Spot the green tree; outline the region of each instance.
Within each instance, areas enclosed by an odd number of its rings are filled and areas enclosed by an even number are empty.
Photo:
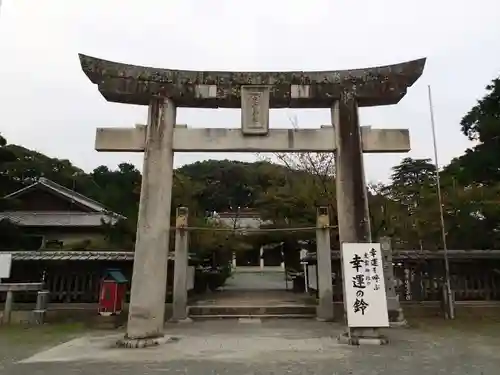
[[[200,209],[206,211],[226,211],[231,207],[252,207],[258,194],[255,190],[256,186],[255,181],[257,177],[253,175],[256,166],[251,163],[245,163],[236,161],[222,160],[224,161],[208,160],[209,161],[198,162],[178,168],[178,172],[194,181],[202,182],[204,186],[198,193],[196,197]]]
[[[451,223],[449,230],[450,241],[473,248],[495,248],[499,245],[498,238],[500,231],[499,197],[500,187],[500,76],[486,86],[486,93],[461,120],[461,130],[464,135],[479,144],[466,150],[463,155],[452,160],[450,164],[444,168],[443,178],[448,200],[453,202],[452,208],[453,216],[446,219]],[[449,204],[446,209],[450,210]]]
[[[440,243],[439,206],[436,188],[436,172],[435,165],[431,163],[429,159],[420,159],[404,158],[400,164],[394,167],[391,177],[392,183],[386,186],[377,186],[371,206],[373,217],[377,217],[384,227],[382,231],[393,235],[399,246],[407,249],[434,248]],[[376,225],[376,230],[381,230]],[[373,211],[378,212],[375,216]]]
[[[137,223],[137,217],[140,194],[141,178],[141,174],[131,163],[121,163],[116,170],[111,170],[105,166],[101,166],[94,169],[90,176],[86,178],[82,175],[82,179],[88,180],[85,184],[89,195],[100,202],[112,211],[120,214],[126,217],[133,223]]]
[[[500,186],[495,187],[473,186],[464,187],[456,185],[451,189],[446,189],[444,198],[445,214],[445,222],[447,234],[448,248],[485,249],[499,248],[500,244],[500,220],[500,206],[498,203],[500,195]]]
[[[465,154],[453,160],[445,170],[448,174],[453,175],[458,182],[464,186],[473,183],[479,183],[487,185],[494,185],[500,182],[500,77],[493,80],[490,84],[486,86],[487,93],[462,119],[460,124],[462,133],[472,140],[478,142],[477,145],[466,150]]]
[[[35,182],[41,177],[45,177],[68,188],[72,188],[76,187],[76,190],[84,190],[85,186],[79,186],[79,181],[74,177],[80,175],[85,176],[84,171],[72,165],[70,161],[63,159],[51,158],[38,152],[30,150],[20,146],[10,144],[4,147],[7,151],[13,154],[13,158],[9,161],[4,163],[2,167],[1,173],[9,179],[8,190],[11,192],[18,189]]]
[[[10,178],[6,172],[6,165],[14,161],[15,157],[14,153],[10,151],[7,147],[7,142],[5,138],[0,135],[0,211],[6,210],[12,206],[12,201],[4,198],[8,193],[10,193],[9,189],[11,184]]]

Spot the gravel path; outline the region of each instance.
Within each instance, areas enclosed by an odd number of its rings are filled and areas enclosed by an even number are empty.
[[[500,366],[500,324],[495,322],[471,321],[450,323],[439,320],[419,321],[416,328],[392,329],[388,332],[391,342],[388,346],[371,346],[351,347],[337,344],[336,337],[342,330],[341,325],[307,320],[269,320],[250,324],[233,321],[209,321],[178,325],[167,324],[166,331],[176,340],[159,347],[142,350],[126,350],[110,349],[111,343],[122,334],[82,333],[77,330],[69,331],[46,327],[44,333],[36,329],[28,329],[18,335],[11,332],[7,334],[0,327],[0,351],[3,368],[0,374],[39,375],[60,373],[86,375],[186,374],[195,375],[222,374],[314,374],[318,375],[347,374],[365,375],[384,374],[432,375],[437,374],[460,375],[496,375]],[[71,340],[47,351],[46,348],[64,340]],[[23,358],[27,359],[19,363],[15,362]]]

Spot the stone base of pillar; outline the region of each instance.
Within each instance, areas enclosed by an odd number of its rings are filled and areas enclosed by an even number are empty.
[[[403,310],[399,301],[399,296],[393,297],[387,297],[388,309],[388,313],[390,325],[392,327],[397,327],[406,326],[407,322],[404,316]]]
[[[404,316],[403,310],[404,309],[400,308],[397,310],[393,311],[389,311],[390,325],[392,327],[404,327],[408,326],[408,323]]]
[[[46,315],[46,310],[33,310],[32,315],[32,319],[31,323],[34,324],[44,324]]]
[[[125,337],[116,341],[116,347],[120,348],[133,349],[138,349],[157,346],[171,342],[177,341],[177,339],[173,337],[164,336],[160,337],[142,338],[128,338],[126,335]]]
[[[385,345],[389,343],[388,338],[380,333],[378,329],[370,328],[351,328],[349,332],[345,332],[341,334],[338,338],[338,342],[341,344],[352,345],[358,346],[359,345]]]

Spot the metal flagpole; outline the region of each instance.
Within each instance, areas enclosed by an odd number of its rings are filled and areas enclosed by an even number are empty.
[[[445,276],[445,282],[447,302],[446,304],[447,310],[447,317],[450,319],[455,319],[454,302],[452,294],[450,277],[450,273],[448,253],[443,207],[440,179],[438,157],[436,136],[434,116],[431,89],[430,85],[428,85],[428,94],[430,113],[431,127],[432,131],[434,154],[436,172],[437,192],[440,216],[441,231],[444,254]]]

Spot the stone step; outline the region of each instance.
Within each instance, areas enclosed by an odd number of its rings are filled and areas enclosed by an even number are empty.
[[[314,319],[316,316],[316,314],[276,314],[254,315],[224,315],[218,314],[220,315],[190,315],[191,319],[198,321],[203,320],[229,319],[253,319],[257,320],[278,319]]]
[[[252,316],[259,317],[263,316],[274,317],[293,317],[297,316],[304,317],[311,317],[316,315],[316,306],[304,305],[279,305],[261,306],[239,305],[230,306],[214,305],[201,305],[197,306],[190,306],[188,310],[190,318],[194,318],[207,316],[214,317],[220,316],[223,317],[248,317]]]

